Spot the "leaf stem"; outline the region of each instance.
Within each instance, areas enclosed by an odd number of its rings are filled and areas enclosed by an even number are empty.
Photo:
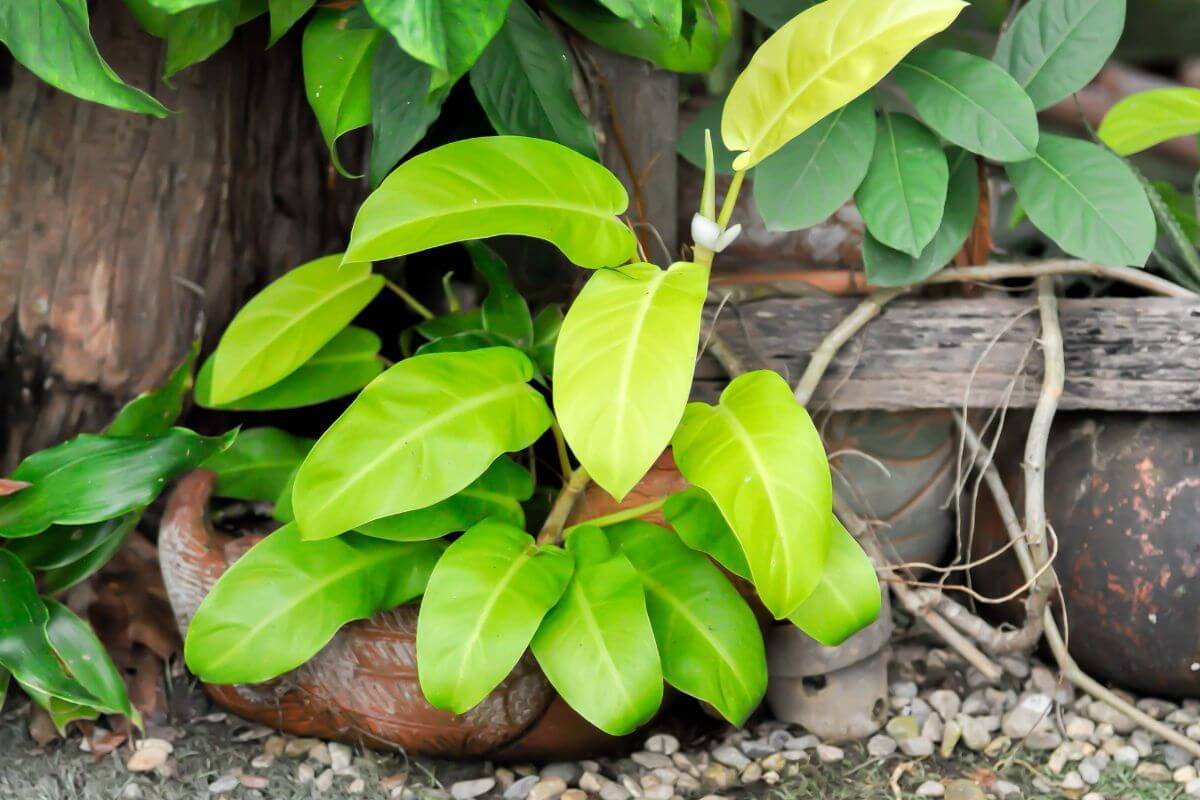
[[[652,513],[663,507],[671,495],[663,497],[641,505],[620,509],[609,514],[586,520],[567,529],[567,533],[583,525],[594,525],[600,527],[604,527],[639,518]]]
[[[385,277],[384,280],[385,284],[391,291],[399,296],[413,311],[426,320],[432,320],[435,316],[426,306],[421,303],[405,289],[389,279]]]
[[[718,225],[723,229],[727,227],[732,215],[746,174],[746,170],[738,170],[734,174],[725,196],[720,214],[717,220]]]
[[[580,495],[590,482],[590,477],[585,468],[581,465],[572,472],[570,479],[555,501],[537,537],[537,545],[557,544],[561,541],[565,524]]]
[[[574,471],[571,465],[564,436],[560,427],[556,419],[552,421],[551,430],[555,443],[561,470],[564,486],[568,484]]]

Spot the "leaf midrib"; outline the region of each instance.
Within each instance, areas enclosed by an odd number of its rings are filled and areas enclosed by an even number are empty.
[[[1018,139],[1006,124],[1004,119],[993,113],[986,107],[976,101],[973,97],[931,71],[902,60],[899,67],[910,69],[923,75],[930,80],[942,86],[949,91],[959,96],[969,104],[973,106],[982,114],[997,123],[1000,130],[1009,136],[1019,146],[1029,151],[1028,147]]]
[[[1091,7],[1078,18],[1072,26],[1071,24],[1049,50],[1043,50],[1043,58],[1026,80],[1021,82],[1021,87],[1026,90],[1041,73],[1050,60],[1056,56],[1059,51],[1081,26],[1086,19],[1099,7],[1101,0],[1093,0]]]
[[[530,548],[524,547],[518,556],[510,565],[496,585],[477,617],[471,631],[464,639],[466,645],[462,657],[459,661],[457,677],[454,683],[454,694],[457,698],[462,691],[466,671],[472,656],[480,643],[482,631],[488,622],[493,610],[515,576],[526,564],[531,562],[536,552],[531,553]]]
[[[1091,200],[1066,174],[1062,172],[1039,152],[1035,158],[1041,163],[1056,177],[1078,195],[1083,202],[1093,213],[1098,220],[1119,240],[1126,250],[1126,257],[1132,257],[1133,249],[1120,230],[1109,224],[1107,218],[1094,204]]]

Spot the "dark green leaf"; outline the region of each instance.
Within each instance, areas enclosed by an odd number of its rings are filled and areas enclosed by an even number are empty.
[[[553,373],[554,355],[559,334],[564,318],[562,308],[558,305],[551,305],[541,310],[534,319],[534,341],[531,355],[543,375],[549,375]]]
[[[141,726],[140,715],[131,702],[121,675],[90,626],[58,601],[48,600],[44,602],[49,615],[46,632],[50,645],[72,675],[98,702],[94,707],[110,713],[122,713],[136,725]]]
[[[819,0],[741,0],[740,4],[747,13],[771,29],[777,29],[797,15],[816,4]]]
[[[315,4],[317,0],[268,0],[268,6],[270,21],[270,37],[268,46],[272,46],[298,22]]]
[[[829,556],[821,581],[806,601],[789,616],[789,620],[823,645],[832,647],[839,645],[855,633],[875,621],[881,609],[881,592],[874,566],[868,556],[839,521],[834,519],[831,527],[833,532]]]
[[[149,0],[149,4],[170,14],[174,14],[191,9],[199,7],[227,1],[228,0]]]
[[[125,5],[141,27],[148,33],[158,38],[165,38],[166,22],[170,14],[151,4],[151,0],[124,0]]]
[[[735,154],[725,147],[720,137],[721,121],[724,105],[724,98],[712,102],[701,110],[679,136],[677,150],[687,161],[699,169],[705,170],[705,131],[710,130],[713,144],[715,171],[720,174],[732,175],[734,171],[732,165]]]
[[[99,709],[89,706],[62,700],[32,687],[18,682],[19,686],[33,702],[46,711],[60,736],[65,734],[69,725],[77,721],[92,721],[98,719],[101,713]]]
[[[647,609],[645,593],[636,571],[623,553],[612,548],[600,527],[585,525],[572,531],[565,543],[575,562],[574,572],[561,599],[544,618],[531,643],[532,650],[547,678],[567,703],[584,718],[610,735],[619,736],[631,733],[654,716],[663,698],[663,676],[658,652]]]
[[[184,69],[208,58],[222,48],[231,38],[241,14],[241,0],[219,0],[209,4],[201,5],[174,13],[165,22],[166,55],[164,69],[164,79],[168,79]]]
[[[204,681],[217,684],[250,683],[268,680],[303,664],[325,646],[343,624],[405,603],[421,595],[443,547],[437,542],[396,543],[351,534],[319,542],[302,542],[295,524],[287,524],[252,547],[225,572],[202,601],[188,629],[185,644],[185,658],[190,669]]]
[[[707,554],[728,571],[748,580],[751,576],[749,567],[736,536],[707,492],[697,487],[691,487],[673,495],[667,500],[663,508],[664,516],[685,543],[693,549]]]
[[[48,84],[82,99],[121,109],[163,117],[168,115],[168,110],[148,94],[125,83],[108,65],[98,51],[90,33],[87,0],[39,0],[33,3],[22,0],[3,0],[0,4],[0,38],[16,60]]]
[[[881,244],[869,232],[864,235],[863,250],[864,266],[869,283],[878,286],[905,286],[922,280],[936,272],[951,261],[964,244],[972,229],[979,210],[979,191],[978,166],[975,159],[965,151],[958,148],[951,148],[946,151],[951,170],[946,206],[942,222],[933,239],[916,258]]]
[[[48,569],[40,574],[39,583],[44,594],[49,595],[58,594],[87,579],[101,569],[118,551],[126,539],[135,530],[143,512],[137,510],[114,520],[96,524],[103,534],[97,546],[62,566]]]
[[[839,209],[861,185],[871,163],[877,133],[873,97],[868,92],[822,120],[769,156],[754,173],[754,203],[770,230],[797,230],[821,223]]]
[[[590,123],[579,107],[572,92],[572,74],[571,63],[564,45],[523,0],[513,0],[503,27],[484,51],[470,72],[470,81],[475,94],[496,131],[501,134],[522,135],[554,140],[592,158],[598,158],[594,133]]]
[[[156,435],[167,432],[175,423],[182,412],[184,397],[192,386],[194,364],[199,351],[200,339],[193,342],[186,359],[173,371],[165,384],[158,389],[140,394],[123,407],[104,432],[111,436]]]
[[[453,2],[429,2],[425,0],[364,0],[365,9],[379,25],[388,30],[402,49],[418,60],[434,68],[432,85],[435,89],[454,82],[472,66],[504,22],[509,0],[457,0]]]
[[[277,428],[265,427],[242,431],[231,446],[207,459],[201,466],[217,473],[218,478],[214,491],[215,496],[252,501],[264,501],[271,502],[276,500],[315,442],[310,439],[298,437]]]
[[[949,173],[946,157],[936,137],[915,119],[903,114],[886,112],[880,115],[879,129],[869,170],[855,197],[867,229],[880,242],[915,257],[920,255],[939,229],[945,207]]]
[[[381,30],[354,28],[344,24],[343,15],[328,9],[320,9],[310,17],[305,28],[301,46],[305,87],[309,103],[315,114],[333,163],[340,174],[351,177],[341,164],[337,151],[337,141],[343,134],[371,123],[371,63],[376,48],[384,35]]]
[[[377,335],[366,329],[350,326],[344,329],[292,373],[272,386],[226,404],[213,404],[211,396],[213,361],[211,357],[205,362],[197,376],[194,394],[196,403],[202,407],[246,411],[261,411],[296,408],[324,402],[351,394],[364,387],[382,371],[383,365],[378,355],[381,343]]]
[[[136,526],[140,513],[134,512],[101,522],[86,525],[64,526],[55,525],[35,536],[11,540],[8,544],[8,549],[20,558],[32,570],[56,570],[79,561],[115,538],[121,540]]]
[[[394,166],[420,141],[439,114],[447,92],[443,90],[430,91],[431,67],[407,54],[390,38],[380,44],[371,65],[371,90],[370,94],[372,137],[369,168],[371,186],[378,186]]]
[[[1200,245],[1200,222],[1197,218],[1196,204],[1190,195],[1186,195],[1173,185],[1163,181],[1156,181],[1152,185],[1159,194],[1171,215],[1176,221],[1188,239],[1195,244]]]
[[[709,703],[734,725],[741,725],[760,703],[766,689],[767,677],[764,647],[758,624],[750,608],[717,567],[704,556],[687,547],[675,535],[658,526],[635,520],[606,529],[637,571],[645,589],[648,610],[666,681],[681,691]]]
[[[506,339],[485,331],[470,331],[440,338],[423,344],[415,351],[414,355],[423,355],[431,353],[464,352],[499,346],[506,346],[510,344]]]
[[[232,442],[237,432],[218,437],[204,437],[186,429],[176,428],[163,435],[148,437],[112,437],[84,435],[26,458],[12,475],[15,479],[31,482],[32,486],[14,495],[0,498],[0,536],[15,538],[38,534],[54,524],[73,525],[100,522],[145,506],[157,497],[168,479],[200,463]]]
[[[489,291],[481,306],[481,321],[485,331],[505,338],[519,348],[527,348],[533,342],[533,324],[527,303],[514,286],[509,275],[507,264],[492,250],[480,241],[469,241],[464,243],[476,271],[488,283]]]
[[[675,37],[680,34],[682,26],[682,10],[679,0],[598,0],[599,4],[605,7],[616,16],[633,23],[636,28],[655,27],[660,28],[667,36]]]
[[[433,340],[462,333],[478,333],[483,331],[482,309],[471,309],[447,313],[417,325],[416,329],[425,339]]]

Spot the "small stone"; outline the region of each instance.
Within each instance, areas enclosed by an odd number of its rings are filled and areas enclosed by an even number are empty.
[[[737,775],[728,766],[718,763],[707,765],[702,771],[701,776],[702,783],[706,786],[719,790],[725,789],[732,785]]]
[[[817,747],[820,743],[819,739],[814,735],[809,734],[803,736],[791,738],[787,744],[785,749],[794,750],[809,750]]]
[[[334,773],[332,769],[325,769],[321,774],[316,777],[315,782],[315,786],[319,792],[324,792],[329,791],[333,784],[334,778]]]
[[[758,763],[750,763],[740,774],[741,781],[746,784],[751,784],[759,781],[762,777],[764,770]]]
[[[546,766],[540,771],[540,775],[543,779],[556,777],[562,779],[565,784],[569,786],[577,782],[583,773],[583,769],[578,763],[572,762],[556,762]]]
[[[123,788],[120,795],[122,800],[140,800],[144,797],[142,788],[136,783],[130,783]]]
[[[1079,791],[1085,788],[1085,781],[1078,771],[1071,771],[1062,779],[1061,788],[1068,791]]]
[[[1133,721],[1127,716],[1101,701],[1096,700],[1089,704],[1087,711],[1088,716],[1098,723],[1109,723],[1117,733],[1130,734],[1136,727]]]
[[[642,751],[632,753],[630,757],[635,763],[647,769],[667,767],[672,767],[674,763],[669,756],[654,752]]]
[[[294,758],[298,758],[307,755],[312,748],[322,744],[318,739],[312,738],[296,738],[287,740],[283,749],[283,755]]]
[[[668,734],[657,734],[647,739],[645,745],[645,749],[653,753],[658,753],[666,755],[671,755],[679,750],[680,744],[677,738]]]
[[[318,742],[308,751],[307,755],[308,759],[320,764],[327,766],[331,766],[332,760],[329,747],[326,743]]]
[[[951,781],[946,785],[945,800],[985,800],[986,796],[981,788],[971,781],[962,779]]]
[[[962,729],[958,722],[953,719],[946,723],[943,732],[939,752],[942,758],[950,758],[962,736]]]
[[[1200,779],[1192,780],[1186,785],[1184,790],[1187,795],[1191,797],[1200,797]]]
[[[1105,800],[1104,795],[1098,792],[1093,791],[1083,795],[1082,800]]]
[[[920,736],[933,742],[937,742],[941,741],[944,730],[944,725],[939,715],[935,713],[931,713],[922,726]]]
[[[920,728],[915,718],[908,716],[896,716],[889,720],[886,725],[887,734],[898,741],[903,739],[914,738],[920,735]]]
[[[1070,739],[1087,740],[1095,734],[1096,724],[1093,720],[1075,715],[1069,715],[1065,721],[1065,728],[1066,736]]]
[[[958,695],[951,690],[940,689],[931,693],[928,699],[929,705],[936,710],[943,720],[953,720],[960,710],[962,702]]]
[[[208,785],[208,792],[213,795],[227,794],[237,788],[240,784],[237,776],[227,775],[219,778]]]
[[[1192,758],[1189,752],[1175,745],[1165,745],[1162,751],[1164,760],[1168,769],[1173,770],[1192,762]]]
[[[587,800],[587,794],[583,791],[579,789],[569,789],[561,795],[561,800]]]
[[[527,800],[552,800],[561,796],[567,790],[567,783],[561,778],[553,775],[552,777],[540,779],[529,791],[527,795]]]
[[[275,758],[276,757],[268,753],[264,753],[257,756],[251,760],[251,766],[257,769],[268,769],[274,762]]]
[[[734,747],[726,745],[719,748],[712,753],[713,758],[719,763],[737,770],[743,769],[750,763],[750,759],[738,749]]]
[[[269,784],[269,778],[259,775],[244,774],[237,777],[239,782],[244,788],[260,790],[267,788]]]
[[[784,750],[779,754],[787,761],[791,763],[800,762],[807,762],[809,759],[809,755],[807,751],[801,750]]]
[[[917,697],[918,692],[918,688],[915,682],[911,681],[902,681],[891,684],[891,696],[904,699],[912,699]]]
[[[1170,782],[1172,779],[1172,771],[1168,769],[1165,765],[1153,762],[1141,761],[1136,768],[1135,774],[1148,780],[1155,782]]]
[[[313,782],[315,778],[315,771],[312,766],[306,763],[302,763],[297,768],[296,783],[303,785]]]
[[[761,758],[773,754],[779,750],[771,745],[766,741],[762,740],[748,740],[741,743],[741,749],[747,756],[753,759]]]
[[[332,742],[327,745],[330,760],[329,764],[336,774],[350,767],[353,759],[353,750],[347,745],[335,742]]]
[[[490,777],[471,780],[464,780],[453,783],[450,787],[450,792],[454,800],[471,800],[492,790],[496,784],[495,778]]]
[[[933,751],[933,743],[928,739],[922,736],[918,736],[899,740],[898,745],[901,752],[908,756],[916,758],[924,757],[932,755]]]
[[[991,739],[989,731],[974,718],[960,714],[956,719],[961,729],[961,737],[964,744],[972,751],[981,752],[986,748]]]
[[[895,752],[897,748],[897,743],[895,739],[885,735],[880,734],[872,737],[867,743],[867,750],[870,755],[877,758],[887,757]]]
[[[1003,780],[997,780],[991,787],[992,792],[1001,798],[1020,794],[1020,787],[1013,783]]]
[[[1151,755],[1153,751],[1153,739],[1149,733],[1141,728],[1133,732],[1130,736],[1130,743],[1138,752],[1140,757],[1145,758]]]
[[[287,740],[283,737],[278,735],[274,735],[267,738],[264,743],[264,752],[274,757],[279,757],[283,756]]]
[[[1123,767],[1132,768],[1136,766],[1140,759],[1138,750],[1128,744],[1117,749],[1112,755],[1113,761],[1118,765]]]
[[[541,779],[538,775],[531,775],[515,780],[504,792],[503,797],[507,800],[525,800],[534,786],[538,784]]]
[[[1186,784],[1194,780],[1199,776],[1196,769],[1193,765],[1189,764],[1178,768],[1172,773],[1172,778],[1175,783]]]
[[[1000,665],[1010,674],[1020,680],[1024,680],[1030,673],[1030,667],[1029,663],[1026,659],[1015,656],[1007,656],[999,659]]]
[[[136,743],[136,749],[126,762],[126,767],[128,771],[136,773],[152,771],[165,763],[173,748],[170,744],[162,740],[148,739]],[[165,747],[154,745],[148,745],[149,742],[161,742]]]
[[[349,785],[346,790],[348,794],[356,795],[365,793],[366,783],[362,778],[355,778]]]
[[[916,791],[917,795],[925,797],[942,797],[945,793],[945,786],[941,783],[937,781],[927,780],[920,785]]]
[[[763,769],[767,771],[772,771],[779,772],[786,768],[788,762],[782,754],[776,753],[763,759],[760,763]]]
[[[1024,739],[1036,731],[1053,730],[1052,708],[1054,703],[1046,694],[1031,694],[1022,699],[1014,709],[1002,717],[1002,729],[1004,734],[1015,740]]]
[[[632,797],[632,793],[625,787],[618,783],[610,781],[605,781],[598,792],[599,796],[602,800],[628,800]]]
[[[993,757],[1005,751],[1011,746],[1012,742],[1010,738],[1002,735],[991,740],[988,745],[983,751],[985,755]]]
[[[823,763],[833,763],[840,762],[844,757],[844,751],[840,748],[830,745],[822,744],[817,746],[817,752],[819,760]]]
[[[1100,778],[1100,771],[1095,764],[1086,760],[1081,762],[1078,767],[1078,773],[1083,780],[1089,785],[1093,785],[1099,782]]]

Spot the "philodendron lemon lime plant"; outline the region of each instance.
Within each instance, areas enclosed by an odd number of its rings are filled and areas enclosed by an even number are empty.
[[[881,605],[872,563],[831,513],[831,479],[820,436],[782,378],[765,370],[734,379],[716,405],[688,402],[712,260],[737,231],[726,229],[742,174],[809,126],[868,89],[917,43],[949,25],[964,4],[956,0],[899,0],[865,20],[855,0],[829,0],[783,26],[776,38],[803,28],[836,46],[821,53],[794,51],[769,39],[734,85],[722,122],[725,142],[741,150],[735,184],[718,215],[710,169],[694,226],[694,258],[664,268],[639,260],[635,236],[619,217],[628,202],[620,182],[601,165],[559,144],[517,136],[460,140],[403,163],[362,205],[346,252],[298,268],[264,289],[235,318],[197,380],[197,399],[204,405],[237,409],[283,408],[362,390],[315,444],[271,429],[249,431],[210,464],[229,496],[274,498],[283,527],[249,550],[213,587],[188,629],[185,654],[191,669],[209,683],[258,682],[297,667],[324,646],[342,624],[421,597],[417,641],[419,681],[430,704],[459,714],[476,705],[503,680],[528,648],[567,704],[612,735],[630,732],[656,713],[666,683],[713,706],[737,724],[757,707],[767,685],[764,647],[753,612],[714,562],[752,582],[764,607],[830,645],[873,621]],[[434,316],[408,298],[428,319],[417,330],[427,341],[413,355],[383,370],[376,336],[348,324],[386,285],[370,263],[460,241],[491,290],[479,309]],[[563,318],[552,308],[532,315],[495,254],[477,240],[503,234],[543,238],[592,275]],[[668,446],[691,489],[651,503],[566,528],[572,505],[589,481],[621,500]],[[562,473],[556,498],[535,532],[526,516],[536,484],[526,452],[545,436],[557,445]],[[639,519],[661,507],[673,531]]]

